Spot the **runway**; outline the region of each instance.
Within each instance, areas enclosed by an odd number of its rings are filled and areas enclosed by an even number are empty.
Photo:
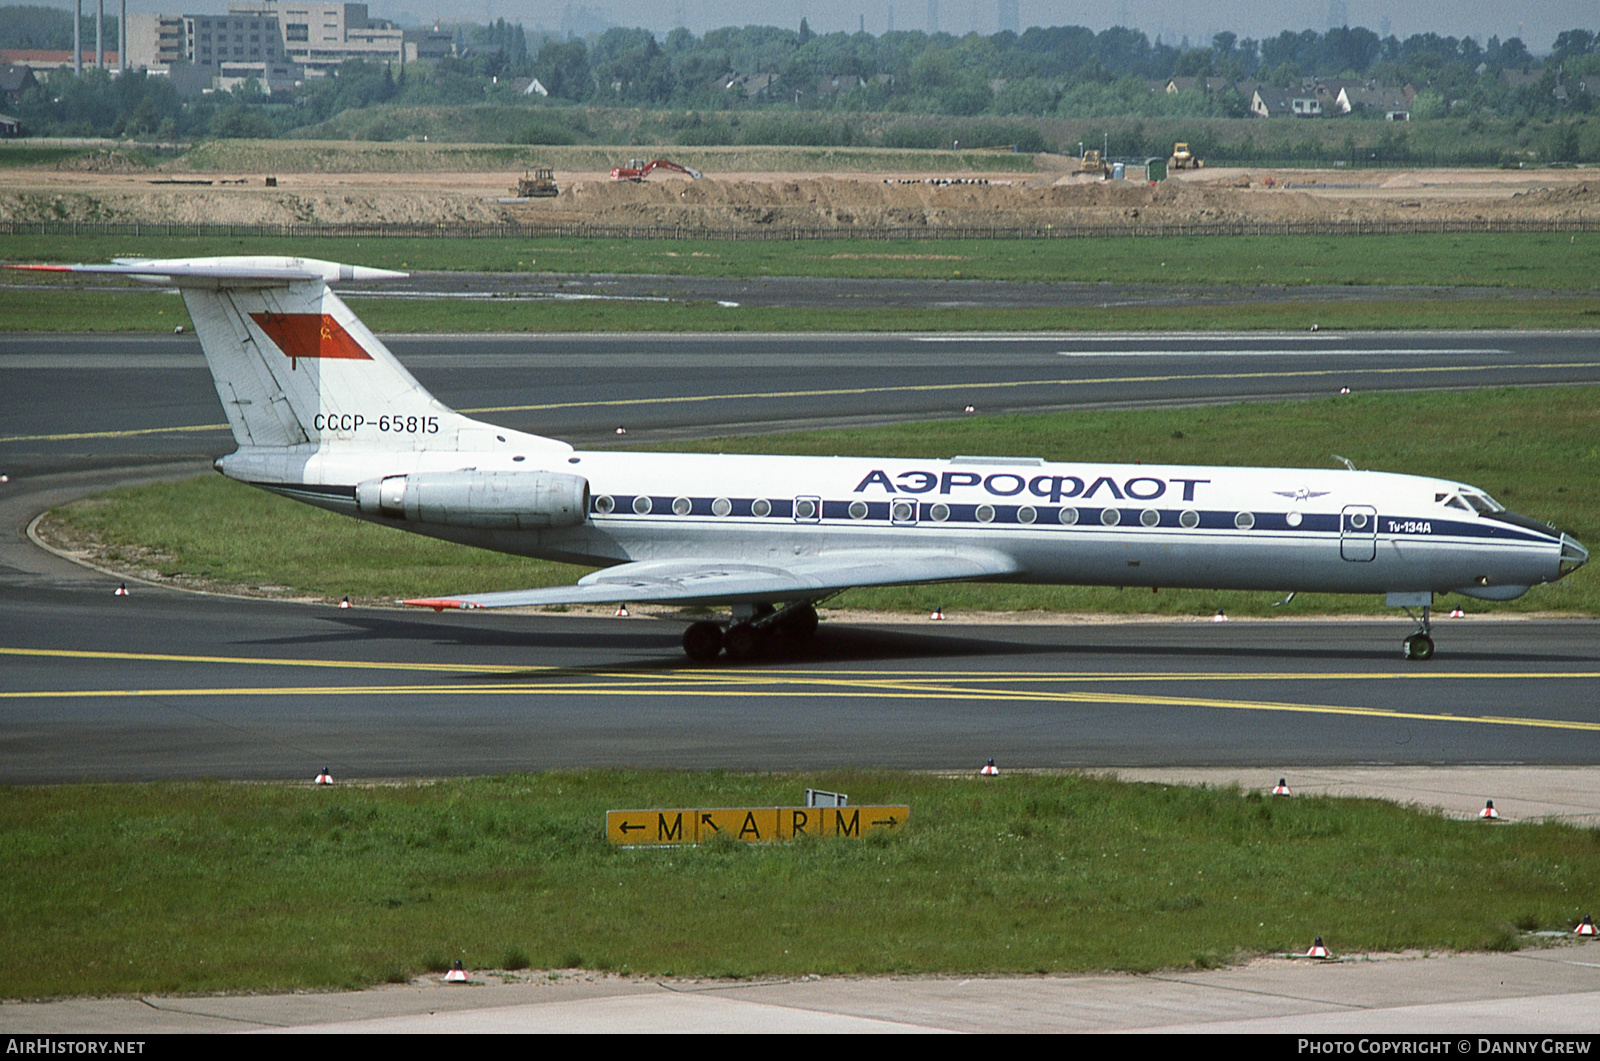
[[[0,587],[0,712],[0,778],[9,783],[199,777],[302,780],[327,767],[338,777],[388,778],[607,766],[765,770],[864,767],[974,769],[990,756],[1012,768],[1315,763],[1586,764],[1600,747],[1600,629],[1593,623],[1507,622],[1440,625],[1440,657],[1425,669],[1399,659],[1400,622],[964,626],[824,624],[812,654],[757,666],[687,667],[678,645],[679,624],[652,620],[363,611],[186,595],[139,586],[129,598],[113,598],[106,585],[26,590]]]
[[[0,337],[0,471],[14,476],[0,491],[0,783],[181,777],[305,779],[324,766],[345,777],[411,777],[602,765],[681,768],[804,769],[850,766],[967,770],[992,756],[1014,768],[1188,765],[1594,763],[1600,736],[1600,623],[1439,621],[1439,656],[1423,668],[1398,658],[1406,621],[997,626],[824,624],[814,655],[752,667],[686,668],[676,622],[354,610],[198,596],[145,587],[114,599],[110,580],[38,552],[19,533],[42,507],[137,476],[158,460],[194,471],[233,446],[192,337]],[[630,445],[685,435],[890,421],[1002,411],[1198,403],[1379,390],[1600,382],[1593,334],[1466,333],[1442,335],[1046,336],[397,336],[391,348],[442,401],[498,422],[593,445],[627,426]]]
[[[1136,335],[502,335],[388,336],[385,341],[422,384],[449,406],[494,422],[583,444],[616,444],[616,427],[625,427],[631,446],[672,438],[860,425],[969,415],[1072,409],[1146,407],[1329,396],[1336,393],[1600,383],[1596,332],[1499,332]],[[8,383],[0,399],[0,470],[44,471],[185,456],[208,459],[233,449],[212,384],[193,335],[0,335],[0,372]]]

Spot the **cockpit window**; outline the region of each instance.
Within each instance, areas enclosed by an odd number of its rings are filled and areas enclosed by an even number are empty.
[[[1455,495],[1451,495],[1445,503],[1447,507],[1450,507],[1463,510],[1472,511],[1472,508],[1459,496]]]
[[[1486,494],[1474,493],[1463,491],[1461,495],[1472,508],[1480,514],[1492,514],[1505,511],[1505,507]]]

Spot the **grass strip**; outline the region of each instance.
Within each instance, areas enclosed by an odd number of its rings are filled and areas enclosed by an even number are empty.
[[[1439,393],[1354,395],[1313,401],[1242,404],[1199,408],[991,416],[863,429],[709,440],[656,447],[674,451],[922,457],[975,453],[1039,456],[1051,460],[1326,468],[1340,452],[1364,469],[1444,476],[1480,486],[1517,511],[1551,521],[1593,548],[1600,538],[1600,388],[1560,387]],[[49,516],[43,531],[61,542],[98,542],[98,554],[112,566],[246,589],[386,602],[401,597],[527,588],[571,583],[584,569],[488,553],[326,513],[215,476],[121,491],[67,506]],[[1122,591],[1115,588],[955,584],[850,591],[830,602],[837,607],[908,611],[1048,610],[1170,615],[1252,615],[1391,614],[1377,597],[1302,593],[1288,608],[1272,609],[1276,594],[1184,590]],[[1460,601],[1472,613],[1559,612],[1600,615],[1600,565],[1589,565],[1567,578],[1509,602]]]
[[[1324,330],[1586,329],[1600,327],[1600,296],[1531,298],[1493,296],[1467,299],[1390,299],[1358,302],[1286,301],[1194,306],[1125,305],[1100,307],[818,309],[746,306],[726,307],[707,302],[489,300],[483,301],[348,298],[350,305],[369,326],[381,333],[465,333],[714,332],[718,333],[1172,331],[1306,330],[1314,324]],[[126,293],[0,290],[0,332],[162,332],[192,327],[180,297],[153,292]]]
[[[1049,973],[1217,966],[1259,953],[1302,952],[1318,934],[1338,953],[1415,949],[1517,950],[1527,930],[1568,929],[1593,906],[1600,872],[1600,830],[1550,824],[1486,827],[1373,800],[1263,797],[1260,792],[1127,784],[1090,776],[1008,776],[992,782],[873,771],[754,775],[591,771],[335,789],[212,782],[0,788],[0,942],[27,958],[0,972],[0,997],[351,988],[441,971],[458,958],[470,969],[596,969],[638,974],[738,977],[800,974]],[[806,786],[848,792],[855,803],[910,803],[910,830],[895,838],[741,846],[733,841],[696,848],[617,850],[604,840],[603,812],[615,808],[797,805]]]
[[[1049,240],[938,240],[721,241],[717,240],[461,239],[326,237],[7,236],[4,255],[11,262],[93,262],[133,254],[158,258],[248,254],[302,255],[383,268],[480,272],[631,273],[744,278],[767,276],[953,279],[1222,286],[1377,285],[1463,286],[1589,292],[1600,286],[1600,233],[1454,234],[1303,236],[1092,237]]]

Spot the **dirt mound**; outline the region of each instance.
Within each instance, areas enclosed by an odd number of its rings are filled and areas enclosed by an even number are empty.
[[[1585,182],[1574,185],[1536,188],[1517,193],[1513,197],[1513,201],[1522,201],[1527,205],[1569,205],[1600,206],[1600,183]]]
[[[282,171],[274,189],[257,182],[176,188],[148,183],[139,160],[113,148],[63,163],[63,170],[0,170],[0,220],[333,225],[555,224],[700,229],[996,229],[1120,225],[1272,225],[1282,223],[1370,223],[1466,220],[1530,222],[1600,220],[1600,181],[1584,171],[1415,171],[1399,186],[1390,173],[1212,169],[1159,182],[1079,180],[1057,182],[1055,172],[1014,173],[1001,178],[968,171],[930,179],[900,171],[812,173],[723,172],[698,180],[656,177],[640,183],[608,180],[604,170],[557,172],[558,198],[506,203],[516,173],[457,172],[338,173]]]
[[[53,193],[0,190],[0,220],[30,221],[125,222],[194,224],[207,223],[276,225],[303,224],[493,224],[506,220],[501,207],[478,196],[360,190],[351,192],[296,193],[230,188],[141,189]]]
[[[1334,216],[1333,210],[1300,193],[1167,181],[1162,183],[1089,181],[1038,185],[1025,182],[946,185],[822,177],[769,181],[706,179],[698,181],[634,182],[578,181],[553,200],[508,207],[515,221],[580,220],[599,225],[653,225],[705,228],[760,226],[807,228],[864,227],[1021,227],[1118,222],[1181,223]]]

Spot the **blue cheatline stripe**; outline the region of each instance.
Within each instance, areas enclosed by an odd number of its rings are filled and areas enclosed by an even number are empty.
[[[1236,524],[1237,511],[1114,506],[1085,507],[919,501],[903,498],[916,506],[915,523],[936,526],[949,524],[1071,529],[1086,531],[1115,529],[1139,531],[1188,530],[1222,530],[1247,534],[1331,536],[1341,532],[1340,513],[1302,513],[1298,526],[1289,525],[1289,512],[1253,512],[1253,526],[1243,529]],[[1381,539],[1416,541],[1468,539],[1520,544],[1554,544],[1560,540],[1553,534],[1545,536],[1504,525],[1491,525],[1428,517],[1381,516],[1376,514]],[[756,498],[728,498],[730,510],[726,518],[713,515],[714,497],[690,497],[691,511],[680,516],[673,511],[674,496],[650,496],[650,512],[638,513],[632,508],[637,495],[607,495],[614,501],[612,512],[602,512],[591,502],[591,513],[597,516],[680,519],[706,517],[712,520],[744,518],[757,519],[752,509]],[[822,500],[822,519],[836,524],[883,523],[909,527],[913,521],[893,519],[894,500],[855,500]],[[1427,533],[1381,532],[1381,521],[1386,519],[1426,524],[1433,528]],[[793,520],[793,500],[767,499],[772,508],[765,520]],[[1195,528],[1184,527],[1179,520],[1185,511],[1196,511],[1200,521]],[[1077,512],[1075,523],[1062,524],[1060,514],[1065,508]],[[1363,541],[1374,539],[1369,531],[1354,531],[1346,537]],[[1146,525],[1141,518],[1148,511],[1157,513],[1158,522]],[[851,506],[858,502],[866,506],[864,515],[852,515]],[[1104,523],[1104,513],[1115,508],[1116,523]],[[944,519],[933,518],[936,506],[948,513]],[[1021,515],[1026,508],[1034,512],[1031,523]]]

